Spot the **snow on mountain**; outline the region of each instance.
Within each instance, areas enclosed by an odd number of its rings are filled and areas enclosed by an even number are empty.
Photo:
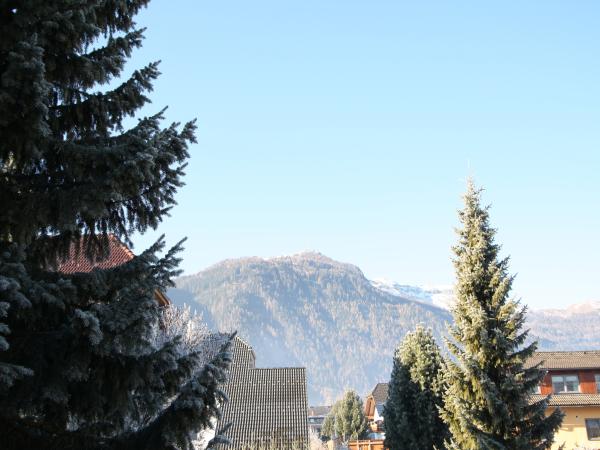
[[[533,311],[534,313],[548,316],[567,317],[575,315],[593,313],[600,312],[600,301],[589,301],[585,302],[572,304],[563,309],[538,309]]]
[[[401,284],[384,278],[379,278],[374,280],[370,280],[373,287],[379,290],[395,296],[423,303],[431,304],[438,307],[448,310],[454,302],[454,295],[452,286],[417,286]]]

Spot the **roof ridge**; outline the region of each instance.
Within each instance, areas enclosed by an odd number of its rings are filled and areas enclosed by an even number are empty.
[[[539,354],[558,353],[581,353],[592,352],[596,353],[596,352],[600,353],[600,349],[588,349],[584,350],[553,350],[537,351],[533,354]]]

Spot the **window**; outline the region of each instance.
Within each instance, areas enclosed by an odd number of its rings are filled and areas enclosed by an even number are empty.
[[[577,375],[562,375],[560,376],[552,376],[552,384],[554,393],[579,392],[579,381]]]
[[[585,419],[588,440],[600,440],[600,419]]]
[[[600,374],[596,374],[595,376],[596,388],[597,393],[600,393]]]

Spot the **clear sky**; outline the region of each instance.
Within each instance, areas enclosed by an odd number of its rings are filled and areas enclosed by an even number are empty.
[[[148,113],[169,104],[168,120],[198,119],[198,144],[193,146],[185,184],[177,196],[179,204],[157,231],[134,239],[139,252],[164,232],[169,244],[188,236],[182,269],[191,274],[225,258],[290,254],[310,249],[359,266],[369,278],[384,277],[409,284],[453,284],[451,249],[466,178],[471,175],[486,188],[484,200],[492,205],[491,216],[506,255],[511,255],[511,271],[518,273],[514,292],[532,307],[560,307],[571,303],[600,299],[599,267],[600,243],[600,1],[527,1],[484,2],[344,0],[261,1],[154,1],[138,17],[138,25],[148,26],[144,47],[136,52],[127,71],[160,58],[162,76],[156,83]]]

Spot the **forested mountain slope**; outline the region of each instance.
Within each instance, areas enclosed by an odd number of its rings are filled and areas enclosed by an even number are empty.
[[[388,378],[393,350],[397,342],[419,322],[431,325],[438,339],[445,330],[445,322],[451,320],[448,312],[435,306],[419,303],[386,293],[373,287],[357,267],[337,262],[317,253],[306,253],[295,256],[270,259],[250,258],[224,261],[192,276],[177,279],[177,288],[168,293],[176,303],[186,302],[202,311],[209,325],[222,329],[235,329],[255,347],[258,366],[306,366],[310,402],[328,402],[334,399],[344,387],[352,387],[360,392],[367,392],[379,380]]]

